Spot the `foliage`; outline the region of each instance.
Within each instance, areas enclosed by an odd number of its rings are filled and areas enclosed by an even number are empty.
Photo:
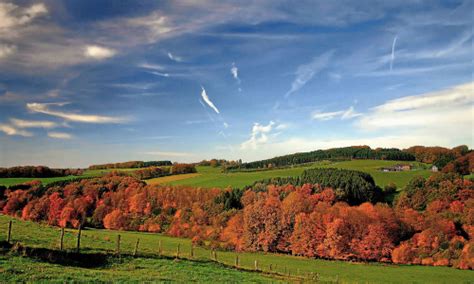
[[[258,168],[270,168],[309,163],[325,160],[339,160],[362,159],[392,160],[409,161],[414,161],[415,157],[411,154],[395,148],[382,148],[372,149],[368,146],[351,146],[353,147],[336,148],[325,150],[318,150],[309,152],[305,152],[281,156],[265,160],[246,163],[236,166],[239,168],[247,169]],[[229,170],[236,167],[228,167]]]
[[[127,161],[129,162],[112,163],[93,165],[89,166],[90,171],[91,170],[108,169],[116,169],[135,168],[158,167],[163,166],[170,166],[172,165],[171,161],[146,161],[148,162],[140,161]]]
[[[308,184],[319,185],[319,189],[322,188],[329,187],[335,189],[338,201],[344,201],[350,204],[358,204],[369,201],[370,202],[376,202],[381,200],[382,196],[381,189],[375,185],[373,178],[368,174],[363,172],[351,170],[328,168],[316,168],[314,169],[309,169],[304,171],[301,177],[275,178],[255,182],[254,184],[259,186],[271,184],[280,185],[289,184],[303,186],[301,185]],[[317,190],[318,186],[314,188]]]
[[[52,169],[48,167],[44,166],[16,166],[18,167],[4,168],[0,168],[0,178],[34,178],[60,177],[63,177],[73,175],[77,176],[82,175],[83,171],[80,169]]]
[[[346,260],[372,261],[452,266],[464,269],[473,269],[471,241],[474,235],[474,184],[453,174],[437,174],[428,179],[420,178],[412,180],[392,209],[388,205],[365,202],[356,206],[340,201],[340,190],[321,185],[308,183],[256,185],[244,191],[234,190],[205,189],[185,187],[152,186],[129,176],[110,175],[96,179],[81,180],[64,186],[44,187],[39,183],[31,183],[28,188],[5,191],[5,196],[0,203],[2,212],[28,220],[46,222],[51,225],[76,228],[81,225],[118,230],[127,230],[165,233],[172,236],[191,238],[195,244],[246,251],[280,252],[311,257]],[[327,169],[307,172],[300,180],[327,180],[335,183],[350,182],[361,178],[360,186],[375,185],[369,176],[354,172]],[[355,188],[347,191],[347,195],[361,196],[352,192]]]

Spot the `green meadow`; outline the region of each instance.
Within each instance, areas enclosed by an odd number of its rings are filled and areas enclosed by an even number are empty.
[[[377,185],[383,187],[393,181],[399,188],[404,187],[414,176],[422,176],[427,177],[431,174],[430,170],[425,169],[417,163],[409,163],[418,166],[411,171],[397,172],[384,172],[379,169],[382,167],[386,167],[405,162],[374,160],[350,160],[352,161],[334,162],[321,162],[308,165],[291,167],[282,169],[256,171],[250,172],[239,172],[223,173],[220,168],[204,167],[200,166],[196,168],[200,176],[192,176],[187,179],[182,179],[170,182],[163,178],[151,179],[147,182],[158,183],[162,180],[167,184],[176,185],[183,185],[201,187],[218,187],[222,188],[231,187],[242,187],[253,184],[255,181],[275,177],[299,176],[305,169],[321,167],[329,167],[356,170],[366,172],[372,175]]]
[[[216,282],[272,282],[281,281],[298,282],[318,273],[320,282],[363,283],[381,282],[386,283],[472,283],[474,272],[444,267],[397,265],[374,263],[355,263],[305,258],[287,255],[259,253],[238,253],[227,251],[216,251],[217,261],[211,261],[211,250],[199,247],[194,248],[194,257],[191,257],[191,240],[169,237],[159,234],[135,232],[113,231],[87,228],[82,231],[81,244],[81,252],[86,254],[99,253],[113,255],[115,251],[117,236],[121,234],[121,246],[122,258],[111,257],[112,261],[97,267],[84,267],[56,264],[40,259],[4,252],[0,253],[0,282],[11,281],[117,281],[143,281]],[[53,227],[0,215],[0,242],[5,240],[9,220],[13,220],[12,233],[12,243],[19,242],[25,246],[57,250],[60,233],[59,228]],[[76,248],[77,230],[67,229],[64,238],[64,248],[71,252]],[[232,268],[238,255],[241,270]],[[136,257],[131,256],[138,239],[139,243]],[[179,244],[180,260],[174,260]],[[252,272],[257,261],[259,272]],[[163,257],[159,255],[160,242],[162,249]]]

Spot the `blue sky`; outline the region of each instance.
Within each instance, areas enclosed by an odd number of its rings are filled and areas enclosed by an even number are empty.
[[[58,167],[85,166],[95,163],[141,160],[195,161],[214,158],[253,160],[301,151],[352,145],[369,145],[373,147],[406,147],[418,144],[452,147],[461,144],[473,145],[473,1],[216,1],[13,1],[0,2],[0,166],[41,164]]]

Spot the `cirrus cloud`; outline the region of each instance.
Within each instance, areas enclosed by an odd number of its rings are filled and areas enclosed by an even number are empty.
[[[62,118],[69,121],[87,123],[122,123],[127,121],[127,118],[114,117],[110,116],[94,115],[83,114],[71,113],[60,111],[50,109],[50,106],[63,106],[68,103],[27,103],[27,109],[33,112],[41,113]]]

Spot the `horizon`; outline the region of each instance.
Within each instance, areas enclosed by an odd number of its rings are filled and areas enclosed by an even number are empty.
[[[0,3],[0,167],[39,165],[60,168],[129,161],[169,160],[175,162],[193,162],[215,158],[248,162],[294,153],[357,145],[402,149],[417,145],[452,148],[461,144],[473,148],[473,120],[474,106],[472,1],[442,1],[438,2],[398,1],[346,4],[342,1],[303,2],[296,6],[283,1],[263,1],[236,4],[218,1],[193,2],[188,0],[158,3],[127,1],[97,3],[93,1],[62,2],[46,0],[21,2],[9,1]]]

